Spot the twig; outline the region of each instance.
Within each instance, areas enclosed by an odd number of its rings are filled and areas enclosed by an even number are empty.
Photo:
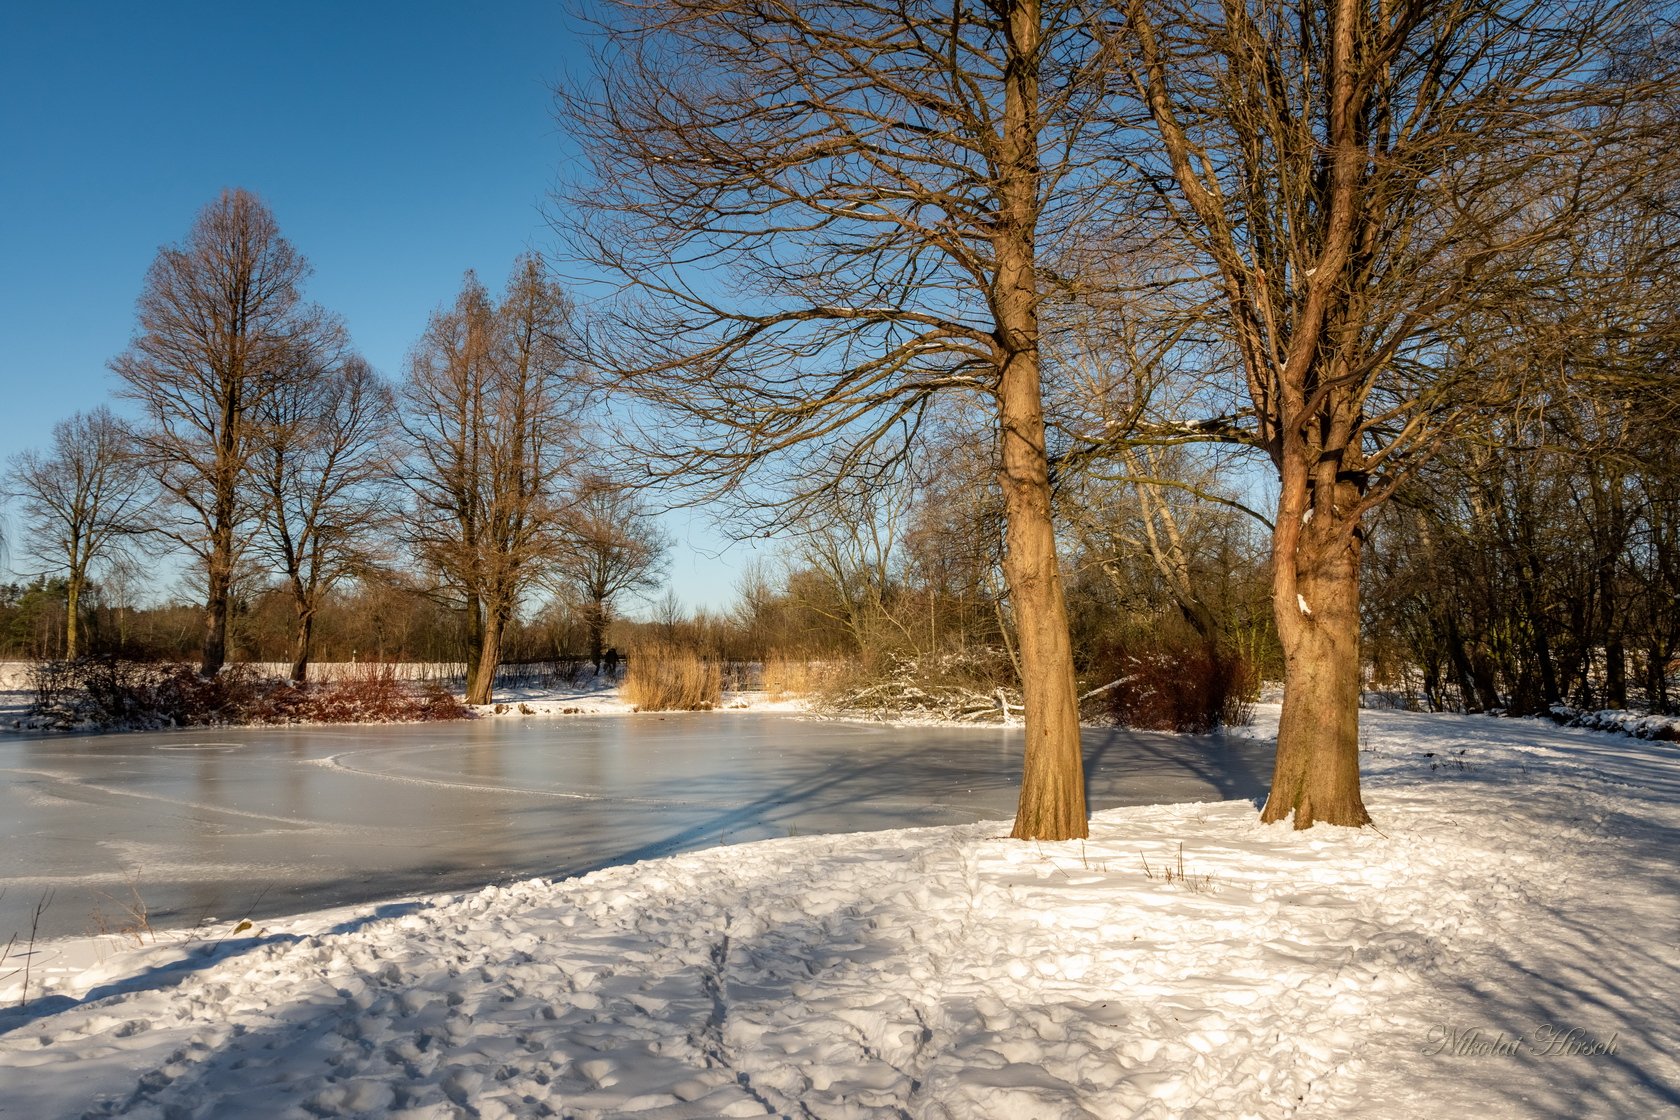
[[[52,902],[56,895],[56,887],[47,891],[36,905],[32,919],[29,940],[24,959],[24,980],[19,1002],[19,1008],[27,1008],[28,992],[40,919]]]
[[[1126,682],[1130,677],[1122,677],[1086,692],[1078,698],[1078,702],[1082,702],[1087,699],[1112,689]]]
[[[234,926],[217,941],[212,948],[218,948],[230,937],[245,927],[251,914],[259,906],[272,884],[264,886],[251,905]]]

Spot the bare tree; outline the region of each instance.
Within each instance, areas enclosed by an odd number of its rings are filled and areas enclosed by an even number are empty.
[[[20,499],[31,553],[64,571],[67,587],[65,656],[74,660],[80,653],[80,603],[95,565],[110,559],[113,545],[135,531],[135,520],[140,511],[144,482],[132,455],[129,433],[108,408],[101,406],[56,423],[48,451],[27,451],[13,458],[11,494]]]
[[[1236,359],[1234,376],[1217,369],[1198,395],[1201,408],[1224,397],[1224,413],[1163,434],[1237,441],[1262,450],[1276,470],[1279,492],[1272,522],[1273,608],[1285,656],[1285,695],[1275,772],[1262,819],[1358,826],[1369,822],[1358,780],[1359,561],[1364,519],[1448,437],[1457,421],[1522,387],[1475,376],[1456,340],[1475,325],[1498,323],[1490,308],[1527,298],[1546,259],[1537,250],[1630,184],[1612,141],[1630,126],[1629,104],[1667,89],[1664,78],[1620,79],[1613,71],[1617,38],[1639,22],[1641,5],[1569,0],[1442,0],[1404,5],[1378,0],[1246,2],[1209,6],[1182,0],[1129,0],[1123,7],[1127,65],[1140,107],[1137,130],[1115,134],[1116,155],[1132,161],[1143,201],[1173,233],[1180,269],[1219,310],[1219,334]]]
[[[652,469],[737,493],[766,520],[786,524],[838,477],[890,478],[913,445],[929,404],[946,396],[989,416],[1007,526],[1004,566],[1019,633],[1026,715],[1026,754],[1015,836],[1061,840],[1088,834],[1073,664],[1052,513],[1038,316],[1047,290],[1077,291],[1079,276],[1052,274],[1052,261],[1069,259],[1103,193],[1096,159],[1112,62],[1099,10],[1067,0],[962,0],[938,7],[890,2],[756,3],[739,0],[622,1],[604,17],[606,52],[590,84],[568,90],[564,103],[591,153],[597,174],[578,194],[580,254],[610,267],[629,287],[592,355],[608,376],[658,409],[637,448],[670,451]]]
[[[313,627],[324,597],[338,582],[369,565],[371,537],[383,504],[382,484],[392,471],[388,435],[394,412],[393,394],[362,359],[352,356],[335,367],[299,371],[281,390],[266,397],[258,412],[265,437],[253,460],[253,473],[263,496],[262,531],[255,550],[280,573],[293,600],[294,624],[291,678],[305,681],[311,656]]]
[[[203,568],[206,584],[201,673],[214,676],[226,660],[230,593],[237,563],[252,534],[260,500],[250,483],[251,460],[266,443],[260,415],[265,402],[299,372],[320,366],[344,344],[338,323],[303,303],[299,287],[310,271],[305,260],[281,234],[272,214],[254,194],[231,189],[202,211],[181,246],[162,248],[148,272],[138,303],[139,330],[128,350],[110,363],[124,383],[123,395],[139,404],[146,421],[136,434],[137,453],[155,477],[165,500],[153,529],[191,554]]]
[[[403,477],[414,501],[406,533],[411,546],[464,612],[468,631],[468,703],[490,703],[504,632],[527,589],[556,552],[563,511],[557,501],[568,463],[578,402],[561,345],[572,313],[569,299],[544,275],[541,259],[531,255],[518,261],[499,306],[471,272],[453,306],[434,314],[416,351],[401,396],[407,463]]]
[[[591,662],[600,670],[604,636],[617,600],[623,595],[652,591],[662,582],[670,540],[635,492],[606,478],[584,479],[564,516],[564,528],[552,558],[554,578],[583,607]]]
[[[898,646],[906,641],[903,623],[896,617],[893,597],[899,583],[898,552],[913,490],[907,483],[882,486],[836,486],[808,510],[796,528],[788,562],[803,572],[819,594],[803,596],[800,605],[846,633],[856,654],[867,663],[887,644]]]

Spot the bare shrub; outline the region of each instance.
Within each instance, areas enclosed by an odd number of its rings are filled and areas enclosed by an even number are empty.
[[[207,679],[189,665],[144,663],[107,658],[86,658],[73,662],[47,663],[37,669],[32,722],[39,726],[143,729],[216,725],[424,721],[470,717],[470,712],[438,681],[412,682],[398,679],[394,665],[369,664],[340,679],[321,683],[301,683],[262,677],[247,666],[232,666]]]
[[[1257,682],[1251,668],[1240,655],[1200,642],[1158,638],[1147,643],[1116,646],[1098,660],[1101,677],[1117,683],[1102,693],[1099,701],[1105,715],[1120,726],[1190,733],[1206,733],[1222,726],[1240,726],[1250,721]]]
[[[722,665],[718,659],[702,656],[694,650],[662,642],[655,642],[638,648],[631,659],[621,689],[621,695],[639,710],[660,711],[710,710],[720,705],[722,697]]]

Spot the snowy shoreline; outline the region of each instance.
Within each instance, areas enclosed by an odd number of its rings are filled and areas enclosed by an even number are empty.
[[[747,1116],[754,1115],[984,1117],[1354,1116],[1655,1116],[1680,1105],[1680,1038],[1666,1002],[1680,979],[1680,884],[1672,857],[1680,831],[1680,753],[1675,746],[1518,721],[1367,712],[1363,760],[1378,832],[1262,827],[1248,801],[1103,811],[1085,844],[1019,844],[993,824],[765,841],[612,868],[582,877],[316,914],[124,952],[82,971],[54,971],[21,1010],[15,976],[0,995],[0,1116]],[[1574,1051],[1545,1048],[1557,1032],[1574,1032]]]

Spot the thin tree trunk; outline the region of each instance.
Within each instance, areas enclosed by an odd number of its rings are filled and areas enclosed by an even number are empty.
[[[1489,704],[1478,688],[1479,681],[1474,671],[1457,618],[1449,614],[1446,625],[1446,646],[1449,660],[1458,683],[1464,711],[1469,712],[1485,711],[1493,705]]]
[[[73,574],[67,583],[67,607],[65,653],[66,660],[75,660],[79,654],[79,634],[78,615],[81,586],[81,579]]]
[[[586,609],[589,651],[589,656],[596,673],[600,673],[604,649],[604,635],[606,612],[604,600],[597,598],[592,600]]]
[[[1548,634],[1548,622],[1538,604],[1537,579],[1535,575],[1538,565],[1531,561],[1532,551],[1525,549],[1527,553],[1516,567],[1516,579],[1520,600],[1531,637],[1531,650],[1540,675],[1541,701],[1545,706],[1562,703],[1562,694]],[[1539,706],[1534,703],[1532,695],[1513,698],[1521,709],[1528,710]]]

